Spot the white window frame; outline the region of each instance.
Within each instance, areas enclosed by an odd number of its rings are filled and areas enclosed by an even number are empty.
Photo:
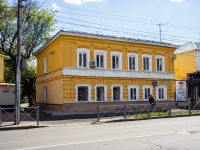
[[[75,102],[88,102],[92,101],[91,96],[91,89],[92,89],[91,85],[87,84],[77,84],[76,86],[75,84],[76,96]],[[88,87],[88,101],[78,101],[78,87],[82,87],[83,86]]]
[[[145,85],[142,87],[143,95],[143,100],[148,101],[149,99],[150,98],[145,99],[145,90],[146,88],[150,88],[150,95],[152,95],[153,91],[153,87],[150,85]]]
[[[167,100],[167,86],[161,85],[157,86],[156,87],[156,100]],[[160,99],[159,96],[159,90],[161,87],[164,91],[163,90],[164,94],[164,99]]]
[[[128,58],[128,70],[133,71],[138,71],[138,54],[134,53],[129,53],[127,54]],[[130,63],[129,65],[130,59],[129,61],[130,57],[135,57],[135,70],[131,70],[130,67]]]
[[[44,73],[47,73],[48,71],[48,62],[47,58],[44,58]]]
[[[161,55],[157,55],[155,56],[156,60],[156,72],[165,72],[165,57]],[[158,71],[158,68],[157,70],[158,66],[157,67],[158,63],[157,65],[157,59],[161,59],[162,61],[162,71]]]
[[[99,67],[96,65],[97,66],[94,68],[98,69],[106,69],[107,67],[107,58],[106,60],[107,56],[106,58],[107,52],[108,51],[102,50],[96,50],[94,51],[95,55],[95,59],[97,65],[97,59],[96,60],[97,55],[103,55],[104,59],[103,58],[104,63],[104,67],[103,68]]]
[[[116,85],[111,85],[111,101],[123,101],[123,86],[119,84],[114,84]],[[113,100],[114,96],[113,98],[113,88],[116,87],[120,87],[120,100]]]
[[[107,101],[107,85],[102,84],[98,84],[96,85],[95,86],[95,101],[100,102],[102,101],[98,101],[97,100],[97,88],[100,87],[104,87],[104,100],[103,101]]]
[[[152,71],[152,56],[149,54],[142,54],[142,71],[147,71],[148,72]],[[143,60],[144,58],[148,58],[149,60],[149,70],[144,70],[144,64]]]
[[[77,68],[89,68],[90,66],[90,50],[85,48],[77,48]],[[86,59],[86,67],[79,66],[79,54],[81,53],[85,53],[87,58]]]
[[[47,87],[44,87],[44,101],[47,101]]]
[[[129,85],[128,88],[128,97],[129,101],[135,101],[139,100],[139,86],[137,85]],[[131,89],[134,88],[136,89],[136,99],[132,100],[134,99],[131,99],[130,93],[131,95]]]
[[[115,51],[111,51],[110,53],[111,57],[111,70],[122,70],[122,52]],[[112,57],[114,56],[118,56],[119,58],[119,68],[117,68],[113,69],[113,64]]]

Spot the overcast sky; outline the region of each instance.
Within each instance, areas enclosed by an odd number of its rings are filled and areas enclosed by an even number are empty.
[[[55,13],[57,22],[55,26],[56,31],[51,34],[54,34],[60,30],[72,30],[93,33],[99,34],[119,36],[131,38],[151,40],[156,41],[160,41],[160,31],[159,26],[161,29],[161,41],[170,43],[175,44],[181,44],[185,43],[189,41],[200,41],[200,10],[199,8],[200,4],[200,0],[37,0],[42,6],[44,8],[48,8],[52,9],[57,12]]]

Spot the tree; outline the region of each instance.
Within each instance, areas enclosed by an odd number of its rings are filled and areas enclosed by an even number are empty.
[[[33,98],[35,98],[36,90],[35,82],[36,80],[36,66],[33,62],[35,61],[33,60],[28,60],[27,63],[26,67],[21,73],[21,96],[22,98],[26,96],[27,96],[30,108],[32,105],[33,107]],[[13,72],[13,67],[11,66],[7,66],[11,60],[10,58],[6,58],[5,61],[5,66],[4,70],[5,74],[4,75],[4,80],[8,83],[13,83],[15,82],[15,78],[16,77],[12,76]]]
[[[26,68],[22,71],[22,75],[21,79],[22,78],[21,82],[22,88],[22,97],[27,96],[28,98],[29,105],[30,107],[33,106],[33,98],[35,98],[36,90],[35,82],[36,80],[36,68],[35,64],[31,63],[31,61],[28,63],[27,64]]]
[[[38,9],[36,3],[32,2],[32,0],[27,0],[23,3],[22,26],[22,36],[23,34],[22,43],[22,57],[25,58],[30,58],[33,52],[37,50],[40,46],[47,42],[50,38],[50,34],[54,29],[53,30],[54,20],[54,15],[52,11],[44,9]],[[16,62],[17,46],[17,12],[16,7],[12,7],[9,5],[7,0],[3,0],[0,4],[0,10],[1,14],[0,17],[1,21],[0,22],[0,53],[1,53],[10,57],[11,59],[10,65],[15,66],[16,66]]]
[[[21,47],[22,47],[21,51],[22,57],[23,58],[29,59],[31,57],[32,53],[36,51],[50,39],[50,32],[54,31],[53,26],[55,21],[54,18],[54,14],[52,11],[45,9],[39,9],[37,3],[34,2],[36,1],[31,0],[27,0],[23,2],[22,27],[22,43]],[[16,75],[16,65],[17,43],[17,5],[12,6],[8,4],[8,0],[1,0],[0,7],[0,42],[0,53],[10,57],[9,58],[5,60],[5,71],[7,68],[7,77],[5,81],[8,79],[8,82],[11,82]],[[22,79],[22,83],[25,82],[23,78]],[[27,75],[29,75],[28,70],[27,71]],[[33,87],[28,87],[31,88],[35,88]],[[32,75],[31,72],[30,75]],[[30,78],[29,81],[30,83]]]

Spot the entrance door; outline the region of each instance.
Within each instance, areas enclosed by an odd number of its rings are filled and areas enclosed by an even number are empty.
[[[191,103],[195,105],[197,103],[198,99],[198,88],[196,85],[195,87],[191,87]]]

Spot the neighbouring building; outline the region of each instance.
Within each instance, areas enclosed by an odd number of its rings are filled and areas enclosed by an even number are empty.
[[[149,41],[134,39],[100,35],[77,32],[60,31],[45,45],[34,54],[37,59],[37,71],[36,94],[36,101],[38,105],[44,108],[59,110],[66,112],[96,112],[97,105],[108,105],[127,104],[137,102],[147,102],[150,94],[152,94],[157,101],[174,100],[175,83],[174,72],[174,52],[177,46],[166,43]]]
[[[175,73],[176,85],[176,100],[179,101],[184,101],[191,100],[191,102],[195,102],[195,103],[200,100],[200,42],[189,42],[179,47],[175,52],[176,58],[174,62]]]
[[[4,60],[5,56],[1,54],[0,55],[0,83],[4,82]]]
[[[15,104],[15,100],[14,89],[14,87],[15,89],[14,84],[5,83],[4,78],[4,60],[5,56],[1,54],[0,55],[0,107],[13,107]]]

